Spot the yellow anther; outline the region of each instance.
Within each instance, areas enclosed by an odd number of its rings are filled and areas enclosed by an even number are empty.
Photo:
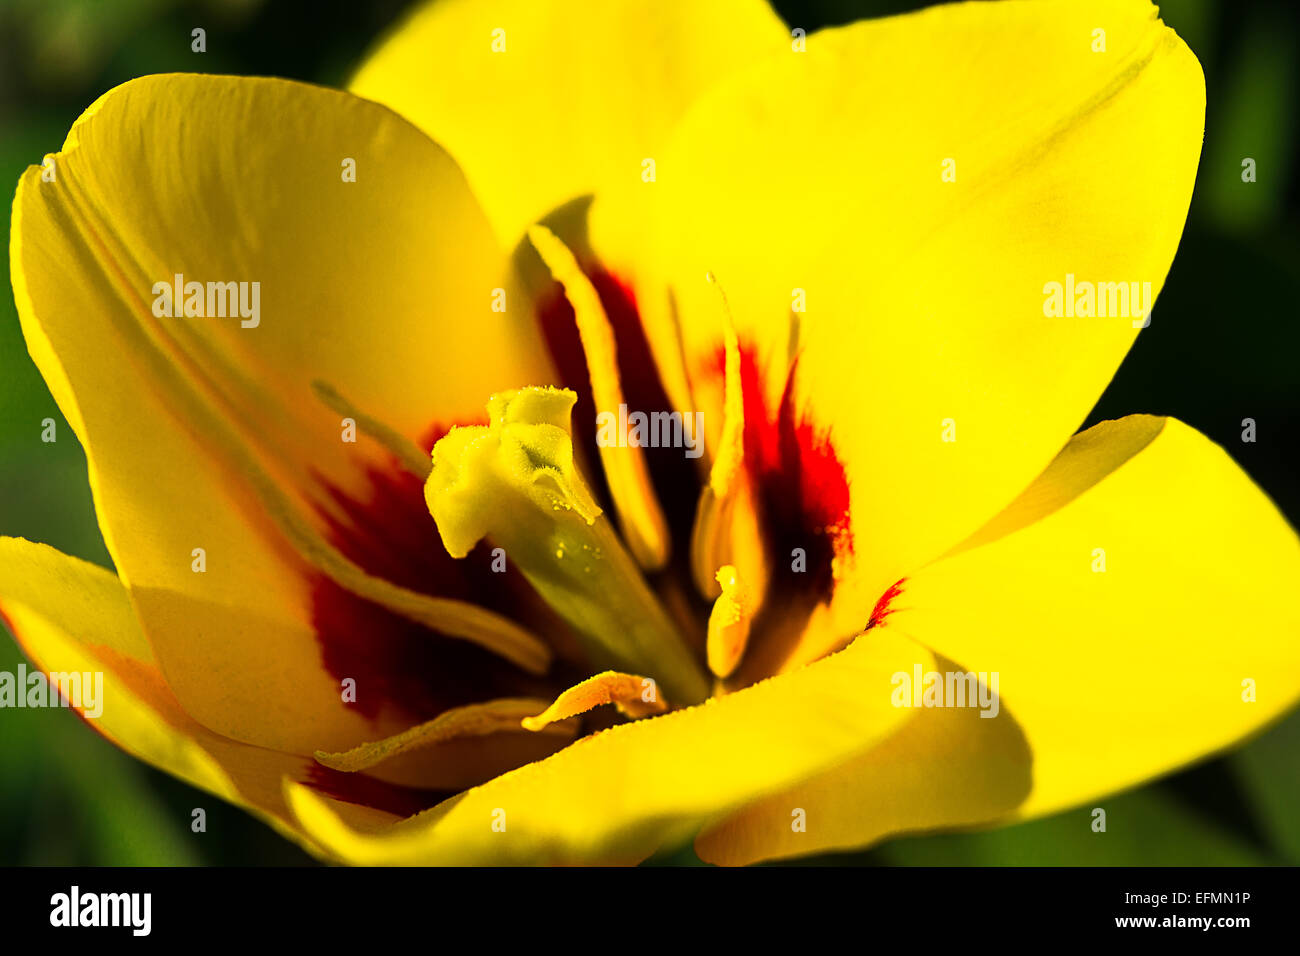
[[[709,668],[718,678],[726,678],[734,671],[744,654],[748,641],[754,608],[750,595],[734,566],[727,564],[717,571],[716,579],[721,588],[721,593],[714,602],[708,625],[707,654]]]
[[[579,715],[602,705],[613,704],[626,716],[637,718],[662,713],[669,708],[654,680],[636,675],[612,671],[608,671],[592,677],[566,690],[547,708],[535,716],[525,717],[521,723],[524,728],[533,731],[541,731],[553,723]]]

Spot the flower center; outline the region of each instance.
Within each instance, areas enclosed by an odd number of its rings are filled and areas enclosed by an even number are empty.
[[[520,569],[531,585],[577,633],[593,666],[640,674],[657,681],[674,707],[699,703],[709,695],[709,682],[695,657],[652,592],[575,465],[569,418],[576,396],[572,391],[546,387],[522,389],[493,395],[488,404],[489,425],[454,428],[433,447],[433,468],[425,489],[426,499],[448,553],[462,559],[485,537]]]
[[[619,408],[677,410],[664,385],[669,378],[687,383],[684,401],[691,403],[691,375],[659,368],[630,289],[594,262],[584,269],[560,238],[536,227],[528,236],[548,276],[529,284],[559,387],[525,387],[491,396],[486,417],[433,428],[419,447],[320,382],[316,396],[389,452],[387,470],[373,474],[374,501],[353,503],[349,495],[330,495],[344,506],[330,537],[368,576],[326,580],[313,599],[326,667],[343,677],[364,669],[367,715],[401,731],[338,753],[319,751],[316,758],[334,783],[364,774],[437,788],[463,789],[625,718],[640,719],[737,690],[836,649],[853,636],[830,616],[815,621],[815,613],[830,597],[838,559],[852,560],[846,478],[828,438],[798,414],[792,396],[798,349],[790,349],[778,405],[763,390],[767,370],[779,375],[781,358],[739,337],[718,286],[723,342],[692,374],[721,405],[708,457],[685,457],[681,448],[602,439],[598,415]],[[441,540],[422,534],[432,513]]]

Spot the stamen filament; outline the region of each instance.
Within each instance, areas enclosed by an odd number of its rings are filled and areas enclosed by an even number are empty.
[[[364,743],[343,752],[315,751],[315,759],[325,767],[343,772],[355,772],[367,769],[403,753],[460,738],[521,730],[521,722],[537,711],[539,706],[546,706],[545,701],[534,698],[507,698],[453,708],[430,720],[378,741]],[[548,733],[572,736],[576,727],[549,722]]]
[[[718,293],[724,333],[725,362],[724,373],[724,420],[718,448],[713,460],[708,483],[701,492],[692,533],[691,550],[692,572],[700,594],[714,599],[721,593],[714,572],[719,566],[738,565],[753,609],[763,600],[768,574],[766,553],[749,473],[746,467],[744,442],[745,408],[739,339],[725,294],[713,274],[709,273],[706,278]]]
[[[428,456],[412,441],[383,422],[357,409],[332,386],[324,381],[317,380],[312,383],[313,390],[321,401],[339,414],[352,418],[361,432],[367,435],[389,450],[408,471],[423,481],[427,477],[430,466]]]

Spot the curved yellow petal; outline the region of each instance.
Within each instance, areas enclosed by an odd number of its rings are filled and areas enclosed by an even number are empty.
[[[414,864],[633,863],[693,832],[707,818],[787,787],[867,749],[903,725],[911,711],[891,705],[891,674],[932,667],[932,656],[911,642],[884,631],[870,633],[841,653],[789,674],[689,709],[618,726],[583,739],[545,760],[525,766],[454,798],[380,835],[358,834],[307,789],[288,785],[289,799],[305,831],[340,858],[359,863]]]
[[[715,0],[702,4],[681,0],[625,0],[574,7],[560,0],[436,0],[420,7],[374,51],[350,83],[351,91],[390,106],[444,145],[464,168],[504,246],[514,246],[529,225],[568,200],[600,190],[613,181],[641,182],[645,160],[655,160],[674,124],[695,97],[720,77],[789,42],[789,34],[764,0]]]
[[[128,753],[188,783],[247,808],[288,836],[314,847],[294,829],[282,796],[282,777],[307,782],[310,759],[237,743],[208,731],[188,717],[168,689],[132,611],[126,592],[112,573],[63,554],[47,546],[13,538],[0,538],[0,614],[35,665],[46,672],[100,672],[104,677],[98,717],[82,701],[87,723]],[[360,826],[396,819],[390,814],[337,806]]]
[[[954,659],[939,658],[939,672],[997,672],[1000,707],[992,719],[974,707],[929,708],[867,754],[724,819],[697,838],[696,849],[707,861],[733,865],[863,845],[905,831],[983,824],[1015,814],[1038,815],[1112,792],[1227,745],[1292,706],[1300,695],[1300,611],[1289,597],[1300,563],[1295,534],[1222,451],[1179,422],[1150,416],[1133,416],[1099,425],[1074,437],[1041,476],[999,515],[942,559],[904,581],[880,627],[903,632]],[[803,832],[788,826],[792,806],[806,814]],[[1255,702],[1242,699],[1253,686]]]
[[[1041,478],[970,544],[907,578],[883,629],[909,635],[970,671],[999,673],[1001,703],[1022,726],[1034,755],[1033,789],[1019,812],[1025,815],[1043,814],[1133,785],[1233,744],[1294,706],[1300,698],[1300,605],[1295,598],[1295,582],[1300,579],[1300,540],[1269,500],[1219,447],[1179,421],[1141,416],[1101,424],[1076,437]]]
[[[636,275],[638,305],[677,314],[694,398],[714,429],[722,422],[722,326],[706,272],[725,286],[742,344],[764,375],[767,409],[788,408],[792,429],[807,429],[799,460],[811,469],[816,448],[828,449],[849,477],[851,526],[860,546],[840,571],[862,577],[873,600],[902,575],[966,537],[1039,474],[1095,403],[1138,332],[1137,302],[1121,317],[1050,317],[1044,313],[1048,283],[1147,283],[1154,298],[1172,262],[1190,200],[1202,138],[1205,86],[1196,58],[1144,0],[957,4],[813,34],[804,53],[783,52],[723,80],[684,116],[663,154],[654,191],[599,195],[592,209],[593,244],[616,269]],[[787,667],[826,651],[823,643],[794,651]],[[778,401],[793,359],[798,363],[787,405]],[[861,622],[871,603],[846,609],[845,620]],[[673,323],[650,318],[651,335]]]
[[[506,261],[454,162],[419,131],[384,108],[351,95],[281,80],[171,74],[134,80],[103,95],[74,126],[47,182],[35,166],[22,177],[15,200],[10,256],[15,295],[29,349],[86,449],[98,515],[106,542],[176,698],[203,724],[239,740],[307,754],[318,748],[341,749],[409,725],[412,716],[380,702],[375,683],[348,666],[322,667],[321,627],[351,631],[357,622],[318,600],[322,565],[375,598],[374,580],[341,572],[323,541],[342,530],[356,535],[356,509],[382,507],[427,522],[418,482],[395,504],[383,449],[345,440],[345,422],[311,387],[318,379],[414,441],[434,423],[476,416],[492,390],[548,377],[525,302],[494,294],[505,287]],[[195,307],[218,315],[168,316],[164,291],[177,275],[206,287]],[[361,708],[343,702],[340,681],[356,677]],[[244,294],[250,318],[230,314],[226,294]],[[420,580],[439,594],[436,572]],[[268,505],[268,488],[286,492]]]
[[[910,831],[984,824],[1013,813],[1031,787],[1032,759],[1024,737],[1011,712],[1001,708],[993,718],[974,707],[918,709],[912,719],[870,751],[782,793],[757,801],[705,830],[695,840],[696,851],[703,860],[721,865],[743,865],[762,861],[865,846],[887,836]],[[945,674],[962,670],[951,661],[938,658],[935,671]]]

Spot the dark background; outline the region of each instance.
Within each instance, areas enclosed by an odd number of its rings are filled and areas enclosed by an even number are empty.
[[[1300,527],[1300,484],[1292,477],[1300,409],[1296,305],[1300,300],[1300,222],[1294,160],[1300,4],[1259,0],[1172,0],[1160,14],[1191,46],[1204,68],[1208,90],[1205,146],[1186,232],[1155,314],[1087,424],[1136,412],[1175,415],[1218,441]],[[372,42],[409,5],[401,0],[0,0],[0,183],[15,185],[24,167],[59,149],[72,122],[101,92],[138,75],[179,70],[281,76],[340,86]],[[251,817],[124,755],[63,710],[8,710],[0,727],[0,864],[306,864],[310,858]],[[1300,714],[1294,714],[1245,746],[1143,788],[1105,800],[1109,832],[1093,834],[1089,807],[1019,826],[978,833],[898,839],[868,852],[818,858],[818,862],[1037,864],[1300,864]],[[75,442],[39,443],[37,423],[47,415],[63,421],[26,352],[9,288],[0,295],[0,533],[25,536],[111,567],[90,506],[84,457]],[[916,8],[922,3],[831,0],[775,3],[789,24],[807,29]],[[0,629],[0,669],[14,670],[21,654]],[[207,52],[200,57],[190,52],[190,31],[197,25],[207,30]],[[189,832],[191,809],[207,808],[207,833]],[[1257,182],[1241,183],[1242,158],[1257,160]],[[1257,421],[1257,442],[1241,442],[1243,418]],[[670,862],[693,862],[688,850]]]

